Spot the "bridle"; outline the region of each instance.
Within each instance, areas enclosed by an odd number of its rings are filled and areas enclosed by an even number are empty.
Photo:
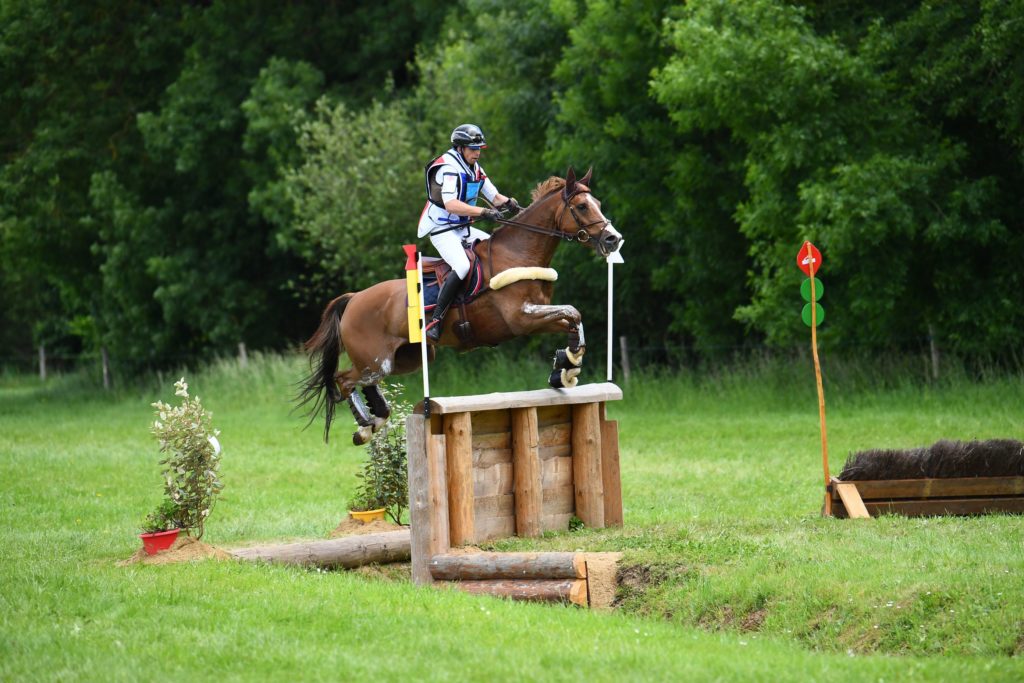
[[[537,225],[509,219],[497,219],[498,224],[513,226],[558,239],[563,239],[568,242],[577,241],[584,244],[592,239],[586,228],[600,224],[603,230],[612,223],[606,219],[601,219],[588,223],[583,223],[571,203],[573,198],[580,194],[589,193],[589,190],[580,189],[567,196],[562,197],[562,204],[555,221],[556,226],[560,225],[567,207],[579,229],[574,233],[567,233],[557,228],[547,228]]]

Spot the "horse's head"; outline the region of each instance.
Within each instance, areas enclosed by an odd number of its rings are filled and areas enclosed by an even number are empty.
[[[604,257],[616,251],[621,245],[623,238],[601,211],[601,203],[591,192],[592,169],[588,169],[587,173],[580,179],[576,179],[574,169],[570,166],[567,172],[566,182],[562,192],[563,207],[556,221],[556,228],[570,239],[575,239],[598,251]]]

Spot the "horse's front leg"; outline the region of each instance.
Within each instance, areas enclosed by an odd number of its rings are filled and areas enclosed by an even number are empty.
[[[544,305],[527,303],[522,306],[522,313],[529,329],[528,334],[556,333],[561,332],[568,334],[568,344],[566,348],[556,352],[552,373],[549,377],[549,384],[554,388],[572,387],[576,385],[585,349],[585,340],[581,316],[578,310],[568,305]]]

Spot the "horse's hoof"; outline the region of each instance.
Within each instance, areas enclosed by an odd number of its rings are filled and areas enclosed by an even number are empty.
[[[375,433],[381,429],[387,422],[387,418],[377,417],[375,416],[373,419],[373,423],[371,426],[372,433]]]
[[[372,437],[373,431],[372,426],[368,426],[360,427],[357,431],[353,433],[353,444],[357,446],[363,445],[369,442]]]
[[[554,370],[549,377],[549,384],[554,388],[572,388],[576,386],[578,382],[578,376],[581,371],[580,367],[568,369]]]

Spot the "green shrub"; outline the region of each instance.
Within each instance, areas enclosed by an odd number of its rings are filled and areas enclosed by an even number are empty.
[[[166,499],[157,512],[149,516],[159,522],[160,518],[175,521],[179,527],[199,539],[203,535],[205,522],[223,485],[218,476],[221,449],[217,437],[220,432],[212,427],[210,413],[203,408],[199,397],[189,398],[187,382],[182,378],[175,383],[175,395],[183,398],[181,405],[174,407],[160,401],[153,403],[157,417],[151,431],[160,443],[160,451],[169,455],[162,460]],[[161,513],[168,501],[175,509],[173,515]]]

